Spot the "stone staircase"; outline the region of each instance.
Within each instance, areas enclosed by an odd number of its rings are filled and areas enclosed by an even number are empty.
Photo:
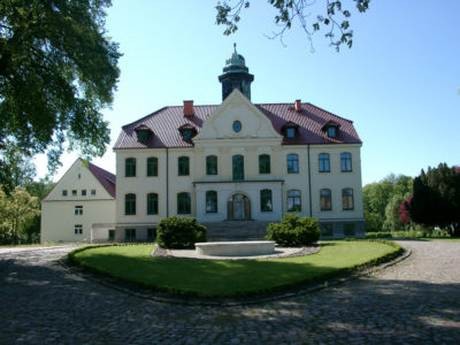
[[[212,223],[203,223],[207,228],[207,233],[208,241],[232,241],[255,240],[263,240],[266,234],[266,228],[269,222],[253,221],[227,221]]]

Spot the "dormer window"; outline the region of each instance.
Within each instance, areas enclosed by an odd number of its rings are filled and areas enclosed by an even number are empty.
[[[288,127],[286,130],[286,138],[291,139],[293,139],[295,136],[296,129],[293,127]]]
[[[335,138],[337,135],[337,127],[333,126],[331,126],[327,128],[327,136],[330,138]]]
[[[298,125],[292,122],[289,122],[283,126],[282,131],[286,139],[290,140],[295,139],[295,138],[297,134],[297,129]]]
[[[193,137],[195,136],[197,132],[195,128],[191,125],[189,124],[187,124],[180,127],[179,130],[184,141],[191,143]]]
[[[147,126],[142,124],[142,125],[136,127],[135,130],[137,136],[137,140],[142,143],[147,143],[150,139],[151,138],[153,133],[151,129]]]
[[[339,130],[340,126],[340,124],[336,122],[331,120],[332,121],[329,121],[324,125],[322,129],[325,134],[326,134],[328,138],[330,138],[334,139],[338,137]]]

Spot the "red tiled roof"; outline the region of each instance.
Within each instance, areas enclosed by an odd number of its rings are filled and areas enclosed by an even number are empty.
[[[278,104],[254,104],[271,122],[275,130],[281,135],[283,126],[290,121],[299,126],[297,138],[293,140],[283,139],[283,145],[322,144],[358,144],[362,143],[354,127],[353,122],[326,111],[309,103],[303,104],[300,112],[295,111],[292,103],[282,103]],[[199,132],[204,122],[217,109],[218,105],[195,105],[193,117],[184,117],[183,112],[183,106],[170,106],[164,107],[130,124],[123,126],[113,149],[144,148],[189,147],[194,145],[183,140],[179,130],[180,126],[189,125]],[[152,130],[154,134],[148,142],[142,143],[137,140],[135,129],[140,125],[144,125]],[[326,134],[322,129],[324,125],[331,121],[339,125],[340,129],[337,138],[328,138]]]
[[[113,174],[91,163],[88,163],[88,168],[90,171],[103,186],[110,195],[115,198],[116,194],[116,176]]]
[[[460,166],[454,166],[454,168],[456,172],[456,173],[460,173]]]

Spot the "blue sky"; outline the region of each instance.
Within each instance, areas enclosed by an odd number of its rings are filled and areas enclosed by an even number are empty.
[[[265,38],[276,28],[271,19],[275,13],[265,1],[252,1],[252,5],[243,16],[238,34],[228,37],[222,35],[223,28],[215,25],[215,1],[128,1],[114,0],[113,7],[108,10],[107,27],[109,35],[119,43],[123,56],[120,61],[121,77],[112,107],[104,111],[105,119],[110,122],[112,142],[105,155],[93,161],[111,171],[115,171],[115,159],[112,148],[121,126],[166,105],[179,105],[185,99],[193,99],[196,104],[219,103],[221,99],[221,89],[217,79],[227,58],[231,55],[233,42],[237,43],[239,53],[245,56],[247,65],[255,76],[252,86],[252,102],[292,102],[298,98],[353,120],[363,142],[362,155],[362,172],[364,184],[376,181],[391,173],[418,175],[420,169],[446,162],[450,165],[460,164],[460,53],[458,17],[460,1],[398,0],[372,1],[370,10],[362,16],[353,11],[352,24],[355,34],[353,48],[336,53],[322,36],[315,35],[313,54],[303,32],[297,28],[286,33],[284,48],[279,41]],[[62,158],[63,165],[56,176],[60,177],[78,155],[66,153]],[[39,176],[46,174],[46,160],[40,155],[36,160]]]

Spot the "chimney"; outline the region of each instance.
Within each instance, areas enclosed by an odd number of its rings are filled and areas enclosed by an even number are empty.
[[[302,108],[301,100],[300,99],[296,99],[298,100],[295,100],[294,107],[295,111],[297,112],[301,112]]]
[[[192,100],[184,100],[183,103],[183,112],[185,117],[192,117],[194,114],[194,110],[193,105],[194,101]]]

